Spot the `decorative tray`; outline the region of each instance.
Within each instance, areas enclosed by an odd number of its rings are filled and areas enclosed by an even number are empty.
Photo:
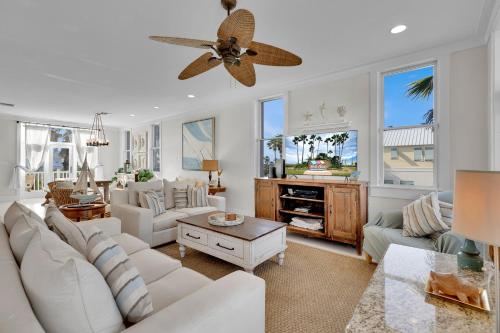
[[[482,289],[480,296],[480,306],[473,304],[467,303],[460,300],[455,296],[445,295],[447,294],[433,292],[430,283],[430,278],[426,284],[425,289],[424,289],[426,293],[432,296],[459,304],[470,308],[486,312],[490,312],[491,310],[490,304],[488,299],[488,295],[486,289]]]
[[[244,221],[244,216],[239,214],[236,214],[236,219],[234,220],[226,220],[226,213],[217,213],[209,216],[208,219],[209,224],[217,226],[235,226],[243,223]]]

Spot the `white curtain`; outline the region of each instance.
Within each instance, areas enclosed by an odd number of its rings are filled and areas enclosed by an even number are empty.
[[[78,160],[78,164],[82,167],[85,156],[87,153],[87,159],[88,165],[91,170],[94,170],[98,164],[98,151],[97,147],[90,147],[85,144],[90,137],[90,131],[86,130],[78,129],[74,129],[73,131]]]
[[[26,125],[26,167],[29,171],[34,172],[38,170],[45,162],[45,156],[47,152],[50,128],[49,127],[32,125]]]

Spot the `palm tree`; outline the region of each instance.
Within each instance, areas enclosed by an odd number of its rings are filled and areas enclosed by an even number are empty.
[[[301,142],[303,142],[302,146],[301,163],[302,165],[304,162],[304,155],[305,145],[308,137],[306,136],[308,135],[300,135],[299,138]]]
[[[324,141],[326,144],[327,146],[326,153],[328,157],[329,151],[330,153],[329,148],[329,143],[331,142],[331,138],[329,137],[327,137]]]
[[[311,161],[314,157],[314,147],[316,136],[315,134],[311,135],[310,134],[309,141],[307,142],[309,145],[310,159]]]
[[[278,159],[277,158],[277,154],[275,153],[279,152],[279,155],[281,159],[282,153],[282,137],[279,135],[277,135],[273,138],[269,139],[267,143],[267,147],[272,150],[273,150],[274,154],[274,160]]]
[[[343,132],[345,133],[340,134],[340,151],[339,155],[342,156],[345,142],[347,141],[349,137],[349,133],[347,132]]]
[[[299,150],[298,143],[300,142],[300,138],[296,136],[295,136],[292,141],[296,146],[297,160],[297,165],[300,161],[299,156]]]
[[[418,99],[428,99],[433,91],[433,75],[428,76],[410,83],[406,93],[407,97],[411,97],[413,100]],[[424,120],[424,124],[432,124],[434,119],[433,109],[429,109],[423,116]]]
[[[317,136],[316,139],[317,143],[318,141],[317,146],[317,153],[315,154],[319,154],[320,146],[320,144],[323,140],[321,136]]]

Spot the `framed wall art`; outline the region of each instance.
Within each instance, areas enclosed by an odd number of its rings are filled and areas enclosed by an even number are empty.
[[[202,162],[204,160],[208,160],[215,159],[215,117],[184,123],[182,125],[182,168],[185,170],[201,170]]]

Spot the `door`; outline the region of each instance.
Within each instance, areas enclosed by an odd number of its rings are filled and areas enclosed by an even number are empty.
[[[355,188],[330,186],[328,190],[328,216],[327,235],[331,238],[344,239],[350,241],[355,241],[357,233],[356,232],[358,216],[357,215],[357,191]]]
[[[267,219],[271,220],[275,220],[275,196],[273,182],[269,181],[262,180],[256,180],[255,185],[255,217]]]
[[[51,145],[49,149],[49,170],[52,174],[50,178],[54,180],[61,179],[68,179],[72,178],[73,166],[73,150],[71,146],[65,145]]]

